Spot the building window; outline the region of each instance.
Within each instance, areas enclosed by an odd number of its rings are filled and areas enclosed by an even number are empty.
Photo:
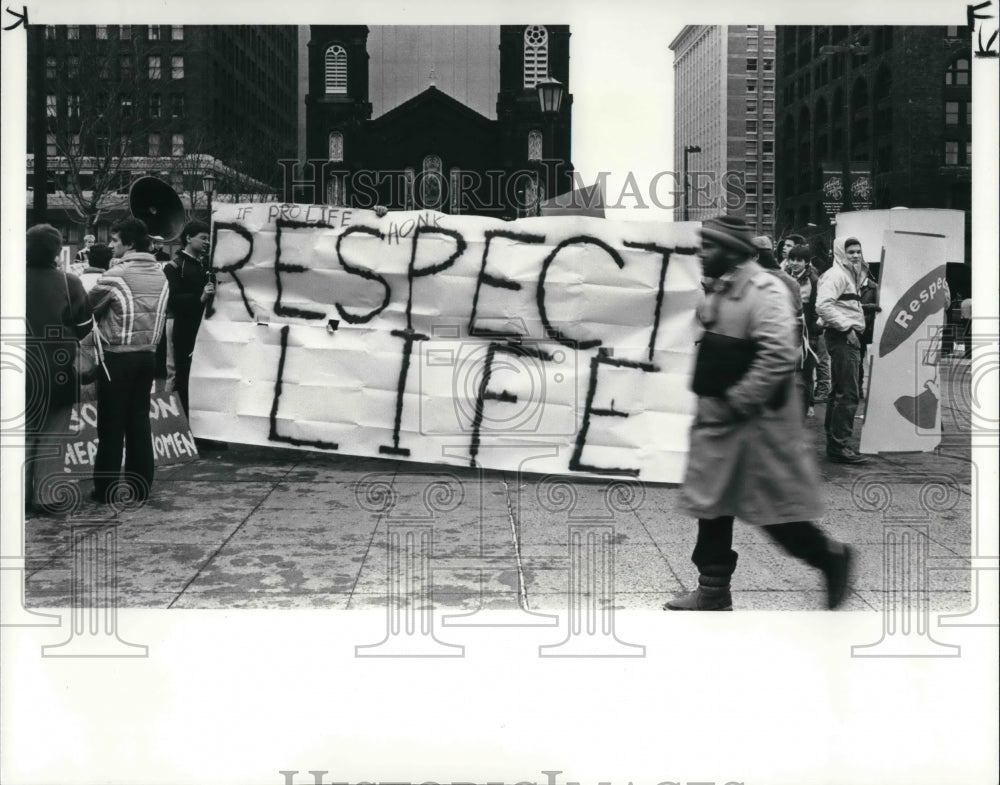
[[[69,155],[78,156],[81,151],[81,138],[80,134],[73,134],[69,136]]]
[[[184,78],[184,60],[183,56],[171,56],[171,79],[180,79]]]
[[[130,82],[132,78],[132,72],[133,62],[130,55],[120,55],[119,60],[119,69],[121,77]]]
[[[757,182],[746,182],[745,186],[746,194],[756,196],[757,194]]]
[[[407,167],[404,171],[404,210],[415,210],[415,170],[411,167]]]
[[[45,40],[56,40],[56,30],[55,26],[51,25],[45,25]]]
[[[972,122],[972,102],[967,100],[966,105],[966,113],[965,124],[971,128]]]
[[[95,28],[95,36],[97,40],[108,40],[108,25],[97,25]]]
[[[80,29],[79,25],[68,25],[66,29],[67,33],[67,40],[80,40]]]
[[[121,115],[123,118],[127,118],[131,117],[132,109],[132,100],[130,96],[125,95],[120,97],[120,105]]]
[[[80,114],[80,94],[71,94],[67,96],[67,117],[72,119],[75,118],[79,118]]]
[[[534,161],[543,159],[543,136],[541,132],[537,130],[531,130],[528,135],[528,160]]]
[[[770,182],[764,182],[762,186],[762,191],[764,195],[773,195],[774,191],[774,183],[769,181]]]
[[[758,134],[758,124],[757,120],[746,120],[746,134]]]
[[[460,175],[460,170],[457,168],[452,168],[449,174],[450,180],[450,213],[453,215],[459,215],[461,211]]]
[[[775,80],[768,78],[763,80],[763,89],[765,93],[769,93],[773,94],[775,89]]]
[[[523,72],[524,76],[523,87],[528,88],[534,88],[538,82],[545,80],[548,76],[548,34],[545,26],[533,25],[526,27],[524,35],[524,51]]]
[[[156,133],[151,133],[148,137],[148,155],[152,157],[158,157],[160,154],[160,134]]]
[[[184,25],[171,25],[171,39],[176,41],[180,41],[184,40]]]
[[[969,77],[970,79],[969,60],[964,58],[960,58],[950,65],[945,76],[945,85],[966,86],[970,84]]]
[[[161,65],[161,58],[157,55],[152,55],[148,57],[148,79],[161,79],[162,74]]]
[[[341,178],[335,175],[330,178],[327,184],[327,205],[337,207],[343,206],[343,191]]]
[[[774,120],[763,120],[763,133],[768,134],[774,133]]]
[[[756,98],[748,98],[746,101],[746,114],[752,115],[756,115],[758,108]]]
[[[330,161],[336,162],[340,162],[344,161],[344,142],[343,133],[334,131],[329,133],[328,144],[328,157]]]
[[[756,52],[758,49],[758,38],[755,36],[749,36],[747,39],[747,52]]]
[[[952,26],[948,26],[946,29],[946,38],[958,38],[965,37],[968,35],[966,27]]]
[[[79,78],[80,70],[80,57],[78,56],[72,55],[67,57],[67,74],[68,78],[73,79]]]
[[[945,141],[945,165],[953,166],[958,165],[958,160],[959,142],[955,141]]]
[[[184,156],[184,138],[183,134],[173,134],[171,141],[171,156]]]
[[[182,118],[184,115],[184,96],[181,94],[176,94],[172,96],[172,117],[177,118]]]
[[[764,113],[769,114],[774,114],[774,99],[763,99],[763,109]]]
[[[757,89],[757,79],[746,79],[746,89],[747,93],[756,93]]]
[[[971,166],[971,156],[972,142],[968,140],[965,145],[966,158],[965,163],[966,166]]]
[[[131,25],[120,25],[119,28],[119,40],[131,40]]]
[[[757,70],[757,58],[748,58],[746,61],[746,68],[747,72],[751,72],[755,73]]]
[[[150,94],[149,111],[149,117],[155,119],[161,117],[161,98],[159,94]]]
[[[756,217],[758,210],[758,206],[756,201],[746,201],[746,215],[749,217]]]
[[[421,191],[422,207],[427,208],[435,208],[441,205],[442,197],[442,159],[436,155],[429,155],[424,158],[421,183]]]
[[[774,58],[764,58],[763,61],[763,71],[774,71]]]
[[[56,79],[56,58],[51,56],[46,56],[46,79]]]
[[[959,102],[955,101],[949,101],[945,103],[945,121],[947,125],[958,125],[959,117]]]
[[[327,49],[325,55],[325,94],[347,94],[347,53],[343,47],[335,44]]]
[[[762,142],[762,153],[767,154],[774,155],[774,141],[768,140]]]
[[[48,94],[46,97],[46,113],[47,117],[55,118],[58,111],[57,106],[57,96],[53,94]]]
[[[774,161],[764,161],[762,164],[762,170],[764,174],[773,174],[774,170]]]
[[[747,158],[756,158],[758,150],[758,145],[756,141],[748,140],[745,143],[745,154]]]
[[[774,202],[763,202],[763,210],[765,218],[773,217],[774,209]]]
[[[147,29],[147,36],[149,41],[159,41],[161,38],[161,29],[159,25],[149,25]]]
[[[56,134],[46,134],[46,153],[47,157],[55,157],[57,154]]]

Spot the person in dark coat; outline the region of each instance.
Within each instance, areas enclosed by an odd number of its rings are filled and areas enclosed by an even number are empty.
[[[26,423],[25,486],[25,512],[31,514],[51,511],[39,501],[39,491],[46,478],[36,476],[41,452],[63,448],[63,438],[68,432],[72,405],[78,400],[79,384],[76,371],[77,343],[92,330],[91,310],[83,286],[78,278],[59,269],[57,260],[63,244],[60,232],[46,223],[29,228],[26,238],[26,318],[27,322],[25,412]]]
[[[705,276],[716,281],[696,313],[705,330],[699,344],[691,387],[698,398],[681,498],[684,508],[698,520],[698,535],[692,558],[699,572],[698,589],[664,604],[667,610],[732,610],[730,583],[739,555],[732,549],[734,517],[759,526],[786,551],[822,571],[826,582],[828,606],[836,609],[846,597],[852,559],[850,547],[830,539],[811,521],[823,514],[817,468],[803,429],[799,397],[794,393],[797,347],[796,326],[790,295],[784,284],[757,264],[750,231],[742,219],[724,216],[703,223],[701,256]]]
[[[882,310],[878,305],[878,285],[869,267],[865,271],[866,277],[862,282],[859,291],[860,300],[865,322],[865,327],[861,337],[861,342],[859,372],[859,397],[864,400],[865,396],[864,381],[867,349],[873,341],[874,325],[876,314]]]
[[[177,392],[187,416],[189,412],[189,382],[192,358],[196,339],[206,304],[216,289],[203,259],[208,249],[209,241],[209,226],[201,221],[192,221],[185,226],[180,236],[181,248],[170,262],[164,265],[163,270],[170,287],[168,309],[173,316],[174,388]]]

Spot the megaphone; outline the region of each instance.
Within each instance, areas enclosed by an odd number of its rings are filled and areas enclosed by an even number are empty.
[[[168,241],[175,239],[181,232],[185,223],[183,203],[177,193],[164,181],[152,176],[143,176],[133,182],[129,190],[129,208],[132,215],[145,223],[150,235],[158,235]]]

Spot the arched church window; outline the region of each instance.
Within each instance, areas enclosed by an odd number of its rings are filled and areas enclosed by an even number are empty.
[[[347,94],[347,54],[345,48],[335,43],[327,48],[325,55],[325,94]]]
[[[541,160],[543,156],[543,136],[541,132],[537,130],[530,130],[528,136],[528,160]]]
[[[523,67],[525,88],[534,88],[537,83],[547,78],[548,74],[548,32],[544,26],[533,25],[526,27],[524,35],[524,58]]]
[[[343,133],[336,131],[329,133],[329,148],[328,159],[333,162],[340,162],[344,161],[344,142]]]

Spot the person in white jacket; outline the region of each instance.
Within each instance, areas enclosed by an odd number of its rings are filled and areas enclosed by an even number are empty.
[[[828,400],[825,421],[828,459],[836,463],[859,464],[867,462],[868,458],[855,452],[850,445],[859,398],[858,377],[861,359],[861,339],[866,325],[860,298],[861,283],[868,275],[860,241],[852,237],[834,240],[834,264],[819,278],[816,305],[817,315],[823,328],[831,363],[831,392]]]

